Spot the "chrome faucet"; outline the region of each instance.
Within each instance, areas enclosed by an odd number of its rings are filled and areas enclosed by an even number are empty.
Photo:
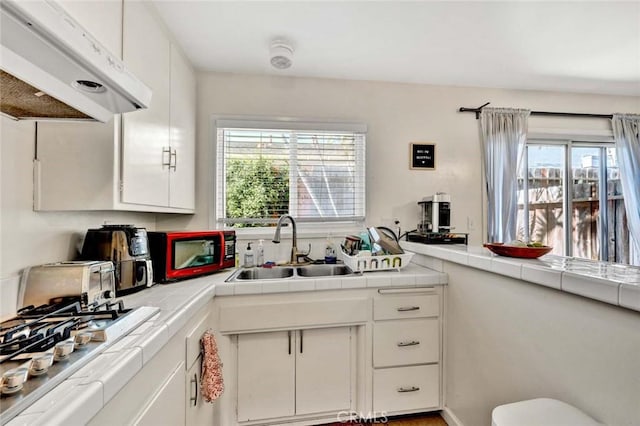
[[[305,253],[299,253],[297,247],[297,231],[295,219],[291,215],[285,214],[280,217],[277,223],[275,234],[272,241],[274,243],[280,243],[280,237],[281,229],[282,225],[287,218],[292,223],[292,245],[290,261],[291,264],[298,264],[300,258],[307,259],[309,252]]]

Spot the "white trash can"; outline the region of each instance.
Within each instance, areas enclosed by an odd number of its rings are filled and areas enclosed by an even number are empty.
[[[573,406],[558,400],[547,398],[539,398],[537,399],[525,400],[496,407],[492,412],[492,426],[602,426],[602,424],[597,422],[592,418]]]

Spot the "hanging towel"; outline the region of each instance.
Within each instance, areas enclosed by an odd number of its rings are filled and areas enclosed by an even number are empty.
[[[201,391],[203,398],[206,402],[212,402],[221,396],[224,390],[224,384],[222,374],[222,364],[219,357],[217,344],[214,336],[211,331],[206,331],[201,338],[201,345],[203,358],[202,361],[201,384]]]

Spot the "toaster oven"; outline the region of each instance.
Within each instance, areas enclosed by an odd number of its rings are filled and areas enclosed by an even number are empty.
[[[68,261],[35,266],[28,268],[23,272],[20,284],[18,306],[23,307],[31,305],[35,306],[48,305],[64,299],[75,299],[81,302],[84,307],[95,302],[101,303],[116,296],[116,286],[114,272],[114,264],[109,261]]]

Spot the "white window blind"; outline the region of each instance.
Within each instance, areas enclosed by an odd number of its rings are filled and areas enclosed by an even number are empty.
[[[351,125],[340,131],[340,125],[332,123],[327,124],[291,122],[243,122],[235,120],[217,122],[217,221],[229,226],[252,226],[275,223],[282,214],[290,214],[300,221],[363,221],[365,213],[365,126]]]

